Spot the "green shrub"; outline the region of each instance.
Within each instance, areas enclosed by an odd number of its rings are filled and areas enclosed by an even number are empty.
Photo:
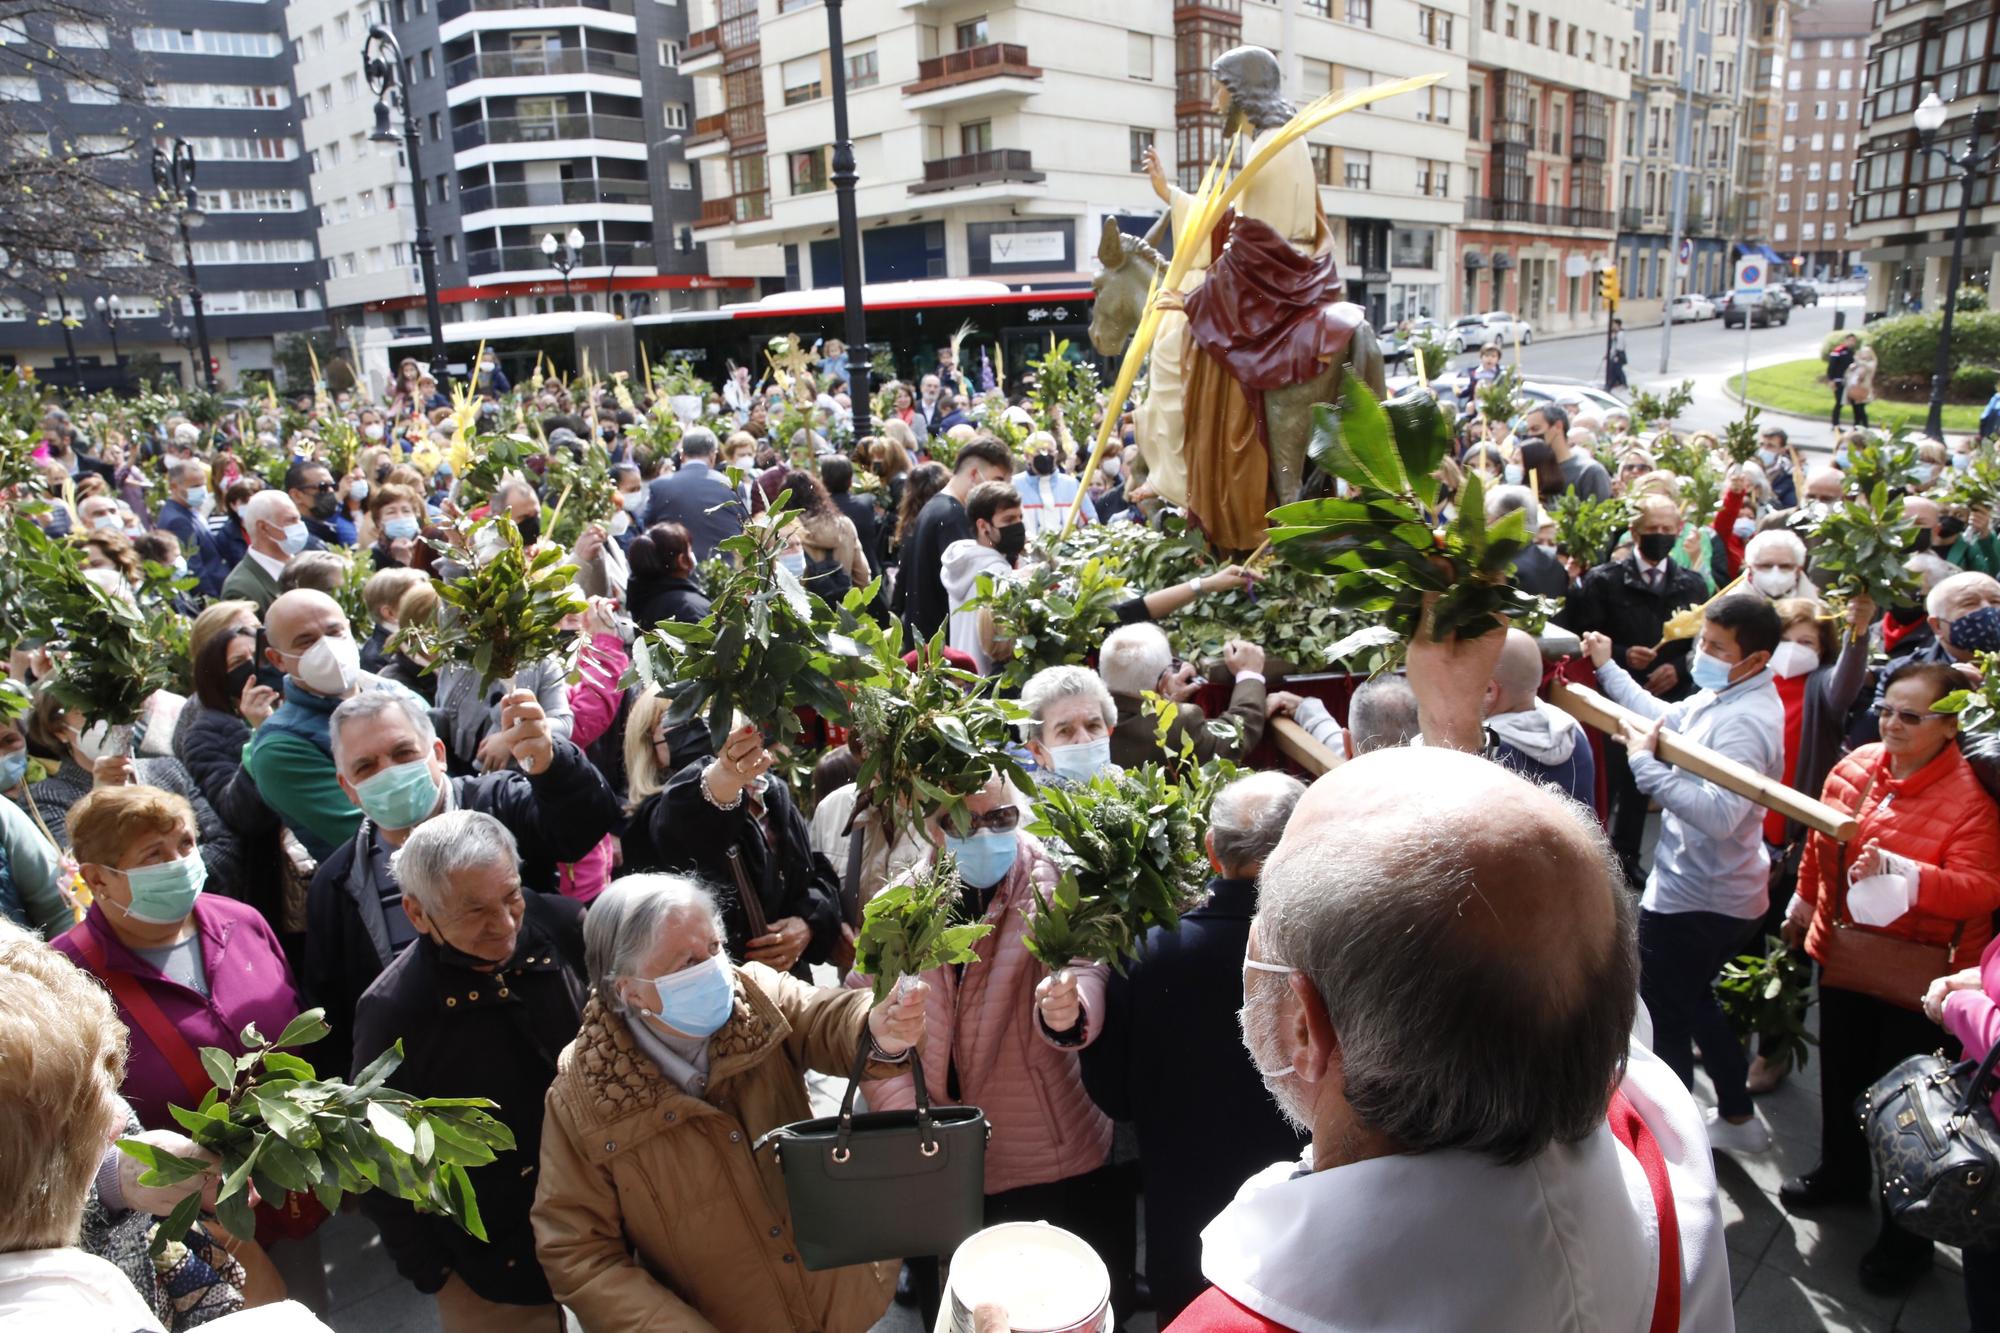
[[[1962,313],[1988,310],[1988,294],[1985,288],[1969,282],[1958,289],[1954,302],[1956,310]]]
[[[1927,313],[1877,321],[1861,332],[1865,342],[1878,352],[1879,373],[1890,375],[1930,375],[1943,321],[1940,313]],[[1982,310],[1960,312],[1954,320],[1952,346],[1955,365],[2000,363],[2000,312]]]
[[[1993,393],[1996,381],[1996,369],[1989,365],[1961,364],[1952,371],[1949,387],[1951,398],[1961,401],[1983,401]]]

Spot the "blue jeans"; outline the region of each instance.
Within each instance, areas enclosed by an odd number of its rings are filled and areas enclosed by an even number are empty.
[[[1712,985],[1723,965],[1752,945],[1761,926],[1761,919],[1741,919],[1709,912],[1659,913],[1641,909],[1638,935],[1641,960],[1641,996],[1653,1021],[1653,1051],[1691,1089],[1694,1043],[1698,1041],[1724,1117],[1749,1116],[1753,1107],[1745,1085],[1749,1064],[1742,1044],[1722,1010]]]

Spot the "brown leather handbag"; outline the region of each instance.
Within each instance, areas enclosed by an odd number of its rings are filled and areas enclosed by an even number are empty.
[[[1960,922],[1949,944],[1931,944],[1908,939],[1854,922],[1847,911],[1847,875],[1849,864],[1846,846],[1828,839],[1834,855],[1820,858],[1821,892],[1830,895],[1832,928],[1824,937],[1820,985],[1867,995],[1905,1010],[1918,1011],[1931,981],[1954,970],[1951,963],[1961,939],[1965,923]],[[1876,775],[1871,773],[1856,802],[1856,820],[1863,820]]]

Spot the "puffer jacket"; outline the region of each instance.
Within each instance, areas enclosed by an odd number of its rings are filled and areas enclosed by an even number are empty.
[[[798,520],[807,554],[815,560],[837,559],[856,588],[866,587],[873,576],[855,526],[849,518],[830,507],[823,510],[801,514]]]
[[[645,1330],[661,1333],[770,1333],[790,1329],[840,1333],[870,1328],[886,1311],[898,1267],[893,1262],[808,1272],[795,1252],[785,1186],[775,1152],[752,1153],[752,1144],[767,1130],[812,1116],[804,1079],[806,1070],[848,1076],[865,1030],[870,996],[854,990],[819,990],[756,963],[737,968],[734,1015],[711,1040],[708,1099],[684,1094],[637,1045],[624,1020],[595,996],[587,1003],[577,1038],[562,1054],[547,1097],[541,1144],[541,1171],[532,1216],[540,1261],[555,1297],[593,1333]]]
[[[1956,744],[1947,744],[1935,759],[1906,779],[1892,778],[1883,746],[1874,743],[1854,750],[1828,775],[1821,799],[1839,809],[1858,812],[1859,830],[1845,848],[1818,831],[1809,836],[1798,873],[1798,895],[1815,908],[1807,937],[1807,953],[1823,962],[1835,906],[1825,891],[1829,880],[1838,883],[1844,900],[1847,868],[1870,840],[1879,840],[1882,849],[1918,863],[1917,905],[1880,932],[1919,943],[1946,944],[1963,927],[1949,967],[1956,970],[1974,965],[1993,932],[1993,913],[2000,908],[2000,815]],[[1872,775],[1865,808],[1856,807]]]
[[[985,1190],[988,1195],[1085,1174],[1105,1164],[1112,1141],[1112,1125],[1085,1092],[1077,1052],[1098,1037],[1104,1012],[1105,968],[1095,964],[1075,967],[1083,1009],[1082,1040],[1065,1047],[1044,1029],[1035,1007],[1035,988],[1050,971],[1027,952],[1024,939],[1034,908],[1034,885],[1051,894],[1060,873],[1041,841],[1023,831],[1016,860],[982,920],[995,928],[974,946],[979,962],[925,972],[931,991],[927,1002],[923,1070],[933,1104],[956,1102],[981,1107],[993,1128],[985,1159]],[[907,1109],[916,1103],[909,1073],[865,1088],[870,1109]],[[954,1099],[947,1092],[954,1065],[960,1094]],[[860,976],[850,976],[849,985],[866,984]]]

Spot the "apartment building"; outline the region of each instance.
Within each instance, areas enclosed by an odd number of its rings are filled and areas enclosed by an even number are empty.
[[[1845,241],[1858,248],[1868,271],[1867,310],[1893,313],[1919,301],[1924,309],[1937,310],[1944,299],[1960,197],[1956,171],[1922,150],[1912,114],[1924,94],[1933,90],[1947,103],[1948,117],[1936,141],[1956,153],[1973,133],[1973,107],[1992,104],[2000,62],[2000,4],[1993,0],[1875,0],[1863,95],[1860,155],[1853,168]],[[1991,171],[1976,181],[1965,232],[1964,261],[1967,278],[1990,278],[2000,245],[2000,208]],[[1989,109],[1985,144],[1994,132]]]
[[[1759,253],[1770,240],[1775,194],[1776,166],[1784,124],[1785,68],[1791,12],[1812,0],[1745,0],[1749,7],[1742,60],[1743,92],[1735,185],[1740,217],[1739,241]]]
[[[1388,0],[1202,0],[1085,7],[1040,0],[1002,3],[851,0],[842,8],[864,276],[874,283],[942,276],[995,278],[1018,284],[1070,284],[1087,277],[1104,218],[1142,227],[1161,210],[1142,173],[1142,152],[1154,144],[1186,185],[1222,146],[1221,120],[1208,110],[1210,62],[1228,48],[1248,41],[1281,52],[1293,100],[1437,69],[1447,74],[1439,87],[1344,117],[1312,136],[1312,155],[1350,296],[1381,321],[1442,310],[1449,293],[1450,229],[1462,219],[1467,21],[1463,4]],[[713,272],[782,272],[788,287],[825,287],[841,280],[831,176],[831,83],[825,10],[793,0],[694,0],[683,69],[695,75],[696,120],[687,153],[701,168],[704,204],[696,235],[708,245]]]
[[[59,49],[74,65],[117,72],[122,82],[144,81],[145,105],[121,103],[105,84],[62,77],[45,62],[25,61],[0,84],[0,98],[41,103],[37,118],[53,138],[108,151],[131,144],[114,165],[131,183],[150,190],[153,149],[173,152],[176,140],[186,140],[195,162],[200,224],[191,232],[211,351],[223,380],[272,367],[277,339],[320,324],[324,318],[307,177],[281,6],[273,0],[135,0],[130,8],[100,21],[53,22],[35,15],[0,33],[0,42]],[[0,358],[51,370],[69,379],[60,313],[82,320],[71,329],[83,384],[100,388],[119,382],[111,329],[93,312],[96,299],[117,296],[120,316],[115,343],[130,369],[201,383],[192,307],[186,299],[164,304],[135,285],[130,290],[77,288],[48,298],[45,310],[29,310],[19,300],[0,301]]]
[[[1631,94],[1632,14],[1626,6],[1587,0],[1479,0],[1468,46],[1470,88],[1464,226],[1457,232],[1457,282],[1453,310],[1462,314],[1498,309],[1517,311],[1540,333],[1601,326],[1606,318],[1594,273],[1611,264],[1617,233],[1613,194],[1617,178],[1618,120]]]
[[[1859,249],[1847,232],[1853,163],[1860,146],[1869,39],[1873,18],[1872,0],[1821,0],[1793,8],[1785,71],[1779,144],[1768,192],[1771,199],[1770,241],[1794,272],[1807,278],[1845,277]]]
[[[1656,317],[1673,283],[1668,271],[1677,182],[1684,177],[1682,236],[1689,241],[1687,262],[1678,281],[1678,291],[1715,292],[1728,285],[1743,218],[1734,189],[1744,83],[1746,0],[1642,0],[1633,11],[1635,48],[1619,185],[1619,270],[1633,317]]]

